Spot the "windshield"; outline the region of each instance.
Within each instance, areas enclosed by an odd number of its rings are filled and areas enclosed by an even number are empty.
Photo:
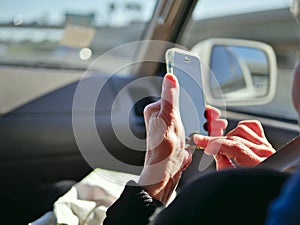
[[[12,0],[3,0],[1,3],[0,26],[0,63],[6,65],[22,65],[62,68],[83,69],[87,68],[95,59],[105,52],[121,44],[130,42],[140,40],[146,23],[150,20],[156,4],[155,0],[146,1],[138,0],[119,1],[105,0],[98,1],[92,0],[81,1],[67,0],[62,1],[58,0],[37,1],[33,0],[26,0],[22,1]],[[127,52],[127,56],[133,52]]]

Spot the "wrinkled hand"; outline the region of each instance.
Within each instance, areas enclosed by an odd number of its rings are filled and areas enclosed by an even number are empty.
[[[179,110],[179,85],[175,75],[167,74],[164,78],[162,87],[161,100],[147,106],[144,111],[147,136],[147,150],[145,160],[144,168],[140,176],[139,185],[143,186],[149,195],[164,203],[166,203],[177,185],[182,173],[190,163],[192,159],[192,155],[190,150],[185,149],[185,138],[184,129],[181,120]]]
[[[271,145],[266,138],[261,124],[259,121],[249,120],[247,121],[241,121],[236,128],[231,131],[225,136],[213,137],[209,137],[201,135],[194,135],[194,142],[200,147],[205,149],[205,153],[209,155],[214,155],[216,162],[218,170],[228,168],[233,168],[237,166],[249,167],[257,165],[275,152]]]

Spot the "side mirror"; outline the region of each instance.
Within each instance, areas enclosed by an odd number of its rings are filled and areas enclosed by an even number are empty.
[[[235,39],[214,38],[200,42],[193,47],[191,51],[199,55],[202,61],[202,66],[204,89],[209,103],[218,106],[240,106],[265,104],[271,101],[275,94],[277,71],[277,65],[275,53],[271,46],[261,42]]]

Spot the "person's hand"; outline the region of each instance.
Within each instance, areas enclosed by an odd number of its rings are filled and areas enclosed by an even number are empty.
[[[147,137],[147,150],[145,159],[144,168],[142,172],[138,183],[149,193],[149,195],[164,203],[166,203],[177,185],[182,173],[190,163],[192,159],[192,155],[190,150],[185,149],[185,135],[179,112],[179,85],[175,75],[167,74],[164,78],[162,87],[161,100],[158,101],[147,106],[144,111]]]
[[[275,152],[271,145],[266,138],[261,124],[259,121],[250,120],[240,122],[236,128],[231,131],[224,137],[209,137],[197,134],[193,136],[195,144],[196,144],[200,147],[205,149],[205,153],[209,155],[214,155],[216,162],[218,170],[228,168],[233,168],[237,166],[248,167],[257,165]]]
[[[222,136],[223,134],[223,130],[227,128],[228,123],[226,119],[220,119],[221,115],[221,114],[220,110],[216,108],[209,105],[206,105],[205,118],[206,116],[207,121],[204,125],[205,130],[208,131],[209,135],[212,136]]]

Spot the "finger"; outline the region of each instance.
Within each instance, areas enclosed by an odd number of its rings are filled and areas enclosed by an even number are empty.
[[[206,105],[205,116],[208,120],[213,120],[218,119],[221,115],[221,111],[218,109],[209,105]]]
[[[196,145],[201,148],[205,149],[209,143],[215,140],[217,140],[221,138],[226,138],[224,137],[214,137],[206,136],[199,134],[194,134],[193,136],[193,140]]]
[[[161,100],[159,100],[155,102],[147,105],[144,109],[144,118],[146,129],[147,130],[149,122],[150,117],[155,113],[159,112],[161,107]]]
[[[263,159],[257,155],[246,146],[242,143],[226,139],[216,139],[218,140],[211,141],[207,146],[205,150],[205,153],[209,155],[215,155],[218,153],[222,154],[228,157],[229,158],[233,158],[236,163],[241,166],[254,166],[260,163]]]
[[[240,137],[235,136],[225,137],[211,137],[198,134],[194,134],[193,137],[194,143],[199,147],[205,149],[205,153],[206,152],[211,155],[217,155],[217,154],[220,150],[221,146],[216,146],[213,148],[206,149],[208,145],[210,145],[211,142],[218,141],[219,144],[226,144],[229,142],[224,142],[221,140],[229,140],[236,143],[239,143],[246,146],[247,147],[255,154],[259,157],[268,157],[276,152],[273,148],[263,145],[258,145]]]
[[[168,115],[173,112],[174,112],[174,110],[179,112],[179,86],[177,78],[174,75],[170,74],[166,74],[163,80],[162,87],[161,100],[162,100],[161,104],[161,108],[160,113],[164,113],[164,114]]]
[[[275,153],[276,151],[272,148],[271,148],[264,146],[257,146],[259,147],[255,146],[257,147],[249,147],[254,153],[260,157],[268,157]]]
[[[226,136],[237,136],[245,139],[256,144],[261,144],[265,145],[269,147],[271,147],[271,145],[266,139],[261,137],[255,132],[251,129],[245,125],[238,125],[236,128],[226,134]]]
[[[245,121],[240,121],[238,125],[244,125],[248,127],[256,133],[261,137],[265,138],[265,136],[263,128],[261,124],[258,120],[243,120]]]
[[[224,155],[223,155],[219,153],[215,156],[214,156],[216,163],[216,169],[219,170],[227,169],[231,168],[235,168],[235,166],[229,158]]]
[[[242,143],[243,144],[246,146],[257,155],[260,157],[268,157],[276,152],[274,148],[263,145],[258,145],[251,142],[247,140],[240,137],[234,136],[232,137],[226,137],[230,140],[231,140]]]
[[[209,121],[206,123],[207,125],[208,132],[210,136],[222,136],[223,134],[223,130],[227,127],[228,123],[228,121],[224,119],[216,119],[218,120]]]

